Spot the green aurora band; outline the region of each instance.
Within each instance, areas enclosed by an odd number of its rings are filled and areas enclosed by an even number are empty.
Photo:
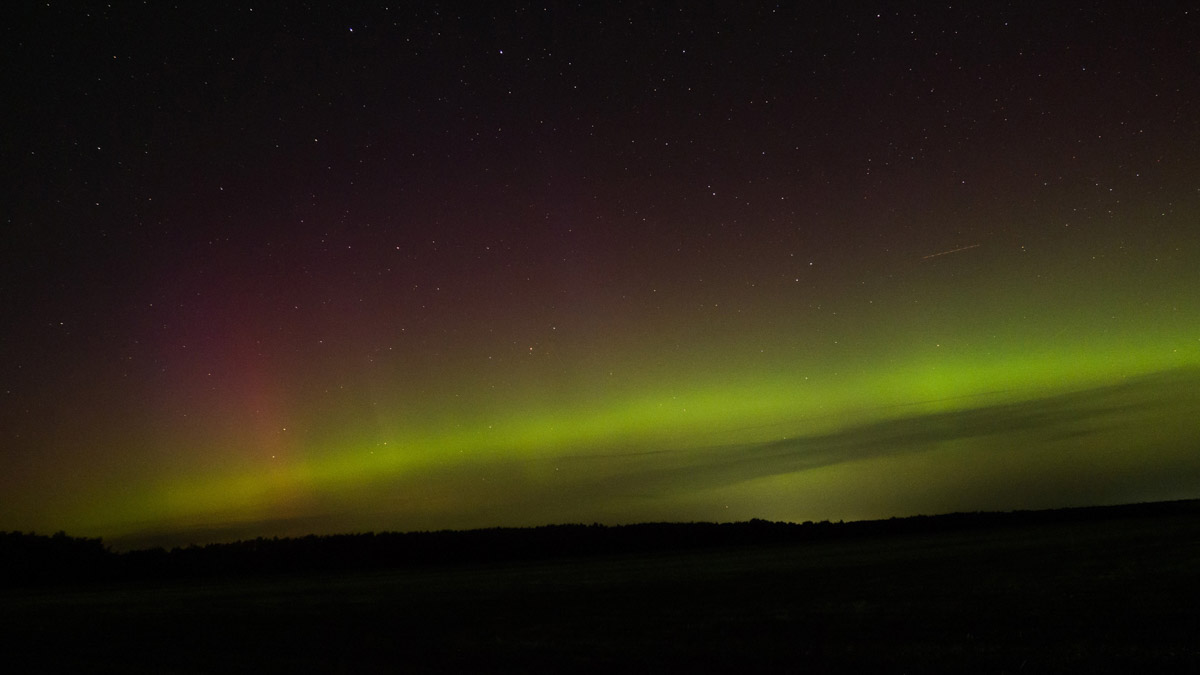
[[[1200,381],[1200,307],[1179,267],[1161,269],[1153,303],[1095,283],[1089,309],[1077,303],[1056,308],[1053,286],[1034,294],[1016,290],[1006,304],[987,296],[987,278],[963,281],[953,273],[972,266],[966,254],[940,262],[956,289],[923,296],[934,307],[923,311],[908,292],[882,295],[882,306],[909,305],[912,317],[861,309],[818,326],[763,316],[739,317],[742,326],[759,322],[752,341],[717,323],[674,326],[691,332],[691,343],[668,353],[631,352],[602,355],[603,339],[561,341],[552,358],[528,348],[506,368],[468,372],[418,385],[442,398],[415,396],[390,381],[397,371],[380,366],[356,383],[371,400],[332,397],[282,416],[253,461],[232,447],[218,462],[135,477],[118,491],[99,491],[69,514],[55,514],[77,532],[119,539],[150,531],[200,531],[220,525],[212,537],[253,534],[256,527],[296,534],[317,529],[405,529],[534,524],[579,520],[868,518],[941,510],[1027,507],[1192,496],[1200,460],[1194,458],[1200,431],[1192,411],[1200,408]],[[1144,381],[1123,394],[1137,398],[1137,415],[1117,406],[1072,414],[1106,424],[1068,432],[1073,416],[1047,419],[1036,437],[1005,416],[1006,405],[1041,405],[1069,392],[1104,392],[1121,382]],[[745,473],[732,458],[725,470],[712,469],[713,460],[781,442],[803,443],[840,436],[841,450],[819,462]],[[951,427],[949,435],[864,454],[863,430],[897,419]],[[1000,415],[999,428],[978,435],[962,420],[982,410]],[[1060,274],[1055,282],[1060,288],[1085,283]],[[697,465],[705,467],[699,484],[689,477]],[[236,437],[223,442],[243,445],[257,441]],[[345,365],[331,362],[326,374]]]

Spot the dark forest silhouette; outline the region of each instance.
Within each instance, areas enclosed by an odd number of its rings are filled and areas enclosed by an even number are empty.
[[[732,523],[648,523],[616,526],[568,524],[521,528],[311,535],[294,538],[264,538],[198,546],[143,549],[120,553],[108,549],[100,539],[70,537],[62,531],[51,536],[17,532],[0,533],[0,587],[39,586],[129,580],[251,576],[293,573],[371,570],[444,565],[494,563],[785,544],[878,536],[890,536],[1131,518],[1200,514],[1200,499],[1115,506],[1067,508],[1035,511],[975,512],[848,522],[775,522],[757,519]]]

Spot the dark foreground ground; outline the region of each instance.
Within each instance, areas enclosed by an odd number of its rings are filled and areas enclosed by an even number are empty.
[[[75,588],[0,590],[0,670],[7,672],[149,673],[616,672],[1200,672],[1200,516],[1190,512],[1149,518],[1106,518],[1091,522],[1047,523],[935,533],[875,534],[838,540],[385,571],[234,579],[114,582]]]

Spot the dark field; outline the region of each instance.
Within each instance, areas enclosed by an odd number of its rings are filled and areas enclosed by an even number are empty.
[[[220,673],[228,672],[347,673],[402,672],[747,672],[1200,672],[1200,516],[1192,513],[983,528],[924,534],[875,534],[828,541],[369,572],[214,580],[106,583],[87,587],[0,590],[0,633],[7,672]]]

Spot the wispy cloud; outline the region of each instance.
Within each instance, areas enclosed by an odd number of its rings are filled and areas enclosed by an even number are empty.
[[[793,437],[765,443],[735,445],[622,457],[622,468],[604,467],[596,458],[557,459],[558,465],[570,464],[581,484],[618,493],[642,493],[720,486],[763,477],[797,472],[849,462],[928,451],[951,444],[969,447],[1025,449],[1033,445],[1051,446],[1062,441],[1103,443],[1105,436],[1118,431],[1124,437],[1144,433],[1147,443],[1155,443],[1163,426],[1174,427],[1186,438],[1200,430],[1196,424],[1186,424],[1187,410],[1200,409],[1200,371],[1190,370],[1159,372],[1114,385],[1023,401],[911,416],[846,427],[830,433]]]

